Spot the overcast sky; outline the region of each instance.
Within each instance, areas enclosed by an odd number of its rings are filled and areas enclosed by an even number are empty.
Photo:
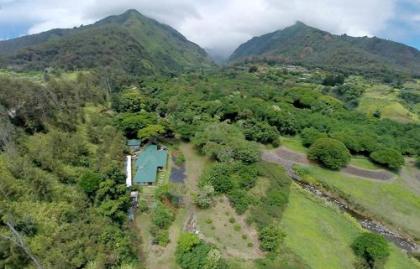
[[[353,36],[377,36],[405,43],[420,49],[420,0],[0,0],[0,39],[7,39],[31,33],[36,33],[55,28],[71,27],[90,23],[107,16],[121,13],[127,9],[134,8],[148,16],[170,25],[175,28],[188,38],[205,48],[224,53],[229,53],[242,43],[254,36],[281,29],[299,20],[309,25],[338,34],[346,33]]]

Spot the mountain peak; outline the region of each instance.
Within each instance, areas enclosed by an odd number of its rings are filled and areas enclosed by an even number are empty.
[[[239,46],[230,57],[230,62],[238,62],[249,59],[270,59],[284,63],[304,65],[346,70],[368,72],[376,71],[380,72],[384,67],[391,70],[407,73],[414,73],[419,74],[420,66],[420,52],[414,48],[398,43],[378,38],[355,37],[347,36],[338,36],[316,28],[307,25],[298,20],[295,24],[278,31],[253,38],[247,42]]]

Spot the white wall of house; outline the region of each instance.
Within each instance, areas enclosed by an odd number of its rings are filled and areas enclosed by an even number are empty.
[[[132,173],[131,160],[131,156],[129,155],[127,155],[126,166],[126,185],[127,187],[131,187],[132,185]]]

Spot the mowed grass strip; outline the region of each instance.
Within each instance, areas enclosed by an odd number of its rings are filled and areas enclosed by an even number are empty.
[[[312,178],[335,188],[349,196],[351,201],[361,206],[376,218],[382,219],[391,224],[408,232],[414,237],[420,238],[420,195],[410,188],[405,181],[398,177],[397,179],[391,182],[372,181],[346,175],[346,174],[334,171],[330,171],[316,166],[312,166],[307,170]]]
[[[286,235],[285,242],[286,246],[299,256],[313,269],[318,269],[354,268],[354,263],[356,259],[350,246],[353,241],[362,231],[360,225],[351,217],[342,213],[335,207],[324,204],[324,202],[303,190],[296,185],[292,185],[289,198],[289,205],[284,213],[281,225]],[[391,248],[391,255],[386,264],[385,268],[389,269],[402,268],[418,268],[419,264],[410,258],[397,248],[390,244]]]

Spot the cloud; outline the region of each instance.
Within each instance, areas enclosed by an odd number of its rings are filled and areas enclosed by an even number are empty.
[[[412,6],[420,6],[420,0],[314,0],[310,1],[304,0],[174,0],[71,0],[0,0],[0,38],[2,26],[24,21],[31,26],[27,29],[27,33],[35,33],[58,27],[70,27],[90,23],[107,16],[121,13],[125,10],[135,8],[145,15],[149,16],[174,27],[191,40],[208,49],[227,55],[240,44],[254,36],[284,28],[299,20],[315,27],[339,34],[345,33],[357,36],[387,34],[385,30],[389,27],[389,22],[401,19],[397,7]],[[413,22],[418,22],[420,16],[412,15]]]

